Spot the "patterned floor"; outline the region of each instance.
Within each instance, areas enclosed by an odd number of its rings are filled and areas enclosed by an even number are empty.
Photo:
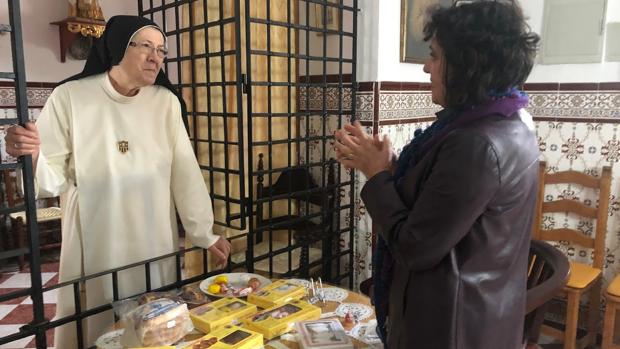
[[[20,327],[32,320],[33,314],[33,307],[30,297],[23,297],[6,302],[0,303],[0,337],[12,334],[18,332]],[[30,287],[30,277],[29,270],[26,266],[21,272],[3,272],[0,276],[0,295]],[[41,265],[42,271],[42,281],[44,286],[50,286],[58,283],[58,262],[53,260]],[[56,308],[56,291],[51,291],[44,294],[44,311],[47,319],[51,319],[54,317]],[[4,345],[0,345],[0,349],[13,349],[36,348],[33,336]],[[47,336],[48,349],[53,347],[53,331],[48,331]]]

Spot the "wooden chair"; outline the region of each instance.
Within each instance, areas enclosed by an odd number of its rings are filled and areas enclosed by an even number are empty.
[[[545,162],[541,162],[536,215],[532,231],[533,239],[552,241],[564,241],[584,247],[593,249],[593,260],[591,265],[575,262],[570,263],[571,274],[568,282],[560,294],[566,298],[566,326],[563,332],[549,326],[543,326],[543,333],[558,339],[563,339],[565,349],[583,348],[595,343],[599,318],[601,278],[604,259],[605,245],[611,178],[611,167],[605,165],[599,178],[575,171],[565,171],[548,174]],[[545,192],[545,186],[555,184],[575,184],[588,188],[598,189],[598,208],[590,207],[577,201],[568,199],[561,199],[549,202],[544,202]],[[586,236],[576,229],[562,228],[544,229],[542,222],[545,213],[569,213],[596,221],[593,237]],[[581,338],[577,338],[578,321],[580,300],[582,296],[588,293],[590,299],[588,315],[587,334]]]
[[[310,273],[310,265],[324,258],[323,268],[329,269],[331,243],[334,233],[333,224],[335,196],[335,181],[334,164],[330,163],[327,169],[327,187],[318,187],[307,168],[297,167],[283,170],[271,186],[265,185],[265,179],[262,173],[257,176],[257,185],[255,223],[256,230],[255,255],[269,254],[269,241],[263,241],[270,229],[273,237],[276,231],[281,232],[292,231],[295,244],[300,247],[293,249],[291,266],[292,271],[298,269],[300,277],[307,278]],[[290,275],[289,268],[288,253],[283,252],[274,256],[273,271],[284,276]],[[295,200],[297,207],[291,214],[278,214],[269,212],[269,204],[275,205],[277,201],[286,203],[287,200]],[[307,218],[309,213],[303,214],[302,209],[306,202],[320,209],[321,215],[312,219]],[[288,238],[272,241],[272,250],[285,250],[288,246]],[[254,264],[255,270],[269,272],[269,260],[265,259]],[[264,171],[263,154],[260,153],[257,168],[259,172]],[[322,242],[322,248],[316,248],[311,246],[320,241]]]
[[[603,330],[602,349],[620,349],[620,343],[614,343],[614,337],[616,325],[616,319],[620,310],[620,274],[611,282],[607,289],[606,296],[606,308],[603,326]]]
[[[527,283],[527,301],[526,314],[524,328],[524,345],[528,348],[535,348],[539,338],[540,330],[549,302],[568,282],[570,269],[568,259],[557,249],[545,242],[536,240],[532,240],[530,248],[530,252]]]
[[[39,223],[40,245],[41,250],[60,248],[61,242],[61,211],[58,198],[44,199],[45,207],[37,208],[37,223]],[[20,211],[9,214],[13,239],[13,247],[17,249],[27,249],[27,239],[26,216],[25,211]],[[15,170],[4,170],[2,173],[8,207],[13,208],[24,204],[24,199],[19,190]],[[21,271],[25,264],[25,254],[18,255],[18,263]]]

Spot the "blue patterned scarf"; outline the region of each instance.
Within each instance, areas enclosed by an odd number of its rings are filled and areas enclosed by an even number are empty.
[[[404,147],[398,159],[396,169],[393,177],[395,185],[404,176],[407,170],[415,167],[431,148],[453,130],[463,126],[488,115],[497,114],[509,117],[528,104],[528,96],[517,88],[513,88],[503,93],[490,92],[491,102],[460,111],[445,109],[436,114],[438,119],[423,131],[419,128],[415,131],[413,140]],[[392,277],[393,259],[386,242],[378,234],[375,250],[372,256],[373,300],[375,308],[377,323],[377,333],[385,344],[387,337],[387,320],[389,305],[389,293]]]

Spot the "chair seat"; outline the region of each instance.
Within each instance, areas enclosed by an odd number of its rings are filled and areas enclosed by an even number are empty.
[[[288,264],[288,253],[281,253],[273,257],[273,272],[277,274],[284,274],[289,271]],[[269,253],[269,244],[267,240],[254,246],[254,256],[260,256]],[[294,270],[299,268],[299,262],[300,248],[295,248],[291,254],[291,269]],[[267,258],[254,263],[254,268],[259,271],[268,272],[269,270],[269,259]],[[310,263],[317,261],[321,258],[322,250],[315,248],[309,248],[309,259]],[[246,260],[245,250],[232,255],[231,260],[235,263],[240,263]],[[272,246],[273,251],[285,248],[289,245],[285,242],[279,241],[273,241]]]
[[[56,220],[61,219],[62,213],[60,207],[49,207],[37,209],[37,222],[44,222]],[[27,220],[26,218],[26,214],[23,210],[22,212],[18,212],[10,214],[10,219],[21,219],[25,224]]]
[[[566,286],[570,288],[579,289],[583,289],[589,285],[598,278],[601,274],[601,270],[585,264],[572,262],[570,264],[570,275],[569,280]]]
[[[620,297],[620,276],[616,276],[612,282],[609,285],[607,289],[607,293],[612,296],[616,297]]]

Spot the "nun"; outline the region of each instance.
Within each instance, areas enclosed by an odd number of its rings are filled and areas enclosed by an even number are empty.
[[[35,187],[39,198],[61,196],[62,215],[62,244],[59,275],[59,282],[67,281],[135,263],[176,251],[179,245],[175,211],[179,214],[188,238],[195,245],[208,249],[220,265],[225,264],[230,252],[230,242],[212,233],[213,213],[209,194],[188,137],[184,102],[161,69],[167,51],[165,35],[155,23],[145,18],[133,16],[114,16],[108,21],[104,35],[95,43],[82,72],[60,83],[49,97],[36,123],[10,127],[5,138],[9,154],[13,156],[32,155],[36,178]],[[87,280],[82,287],[82,312],[112,302],[114,298],[111,275]],[[118,294],[120,298],[146,292],[146,269],[142,266],[118,272]],[[109,311],[85,318],[81,338],[88,347],[114,323],[113,314]],[[175,266],[174,259],[150,264],[150,286],[154,288],[175,281]],[[78,333],[73,322],[55,329],[55,348],[69,349],[78,347]],[[58,293],[56,319],[75,314],[73,287],[63,287]]]

